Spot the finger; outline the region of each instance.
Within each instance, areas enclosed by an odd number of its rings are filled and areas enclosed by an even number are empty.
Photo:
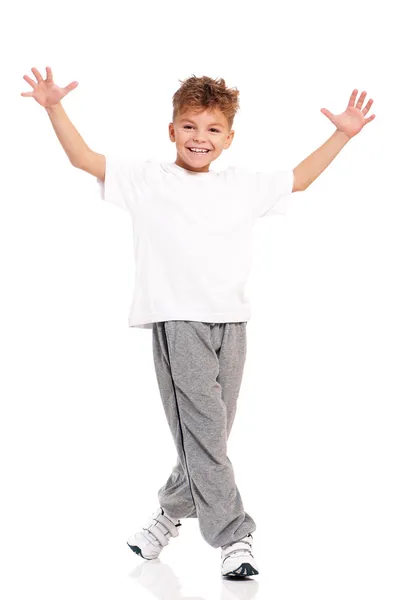
[[[354,89],[351,95],[348,103],[347,108],[352,107],[354,106],[356,97],[358,92],[358,89]]]
[[[365,98],[367,93],[366,91],[363,91],[360,96],[356,105],[356,108],[361,109]]]
[[[37,69],[33,67],[31,70],[36,77],[39,84],[43,79],[40,73]]]
[[[65,93],[66,94],[73,90],[74,89],[78,86],[78,82],[77,81],[73,81],[75,82],[72,82],[63,88],[63,90]]]
[[[33,92],[24,92],[20,94],[22,95],[20,96],[30,97],[28,96],[33,96]]]
[[[334,117],[333,113],[332,113],[326,109],[322,107],[321,112],[330,119]]]
[[[47,77],[47,81],[53,83],[53,76],[52,71],[50,67],[46,67]]]
[[[371,121],[375,118],[376,115],[374,114],[372,115],[366,119],[365,120],[365,124],[369,123]]]
[[[362,112],[365,115],[369,112],[370,108],[371,107],[373,103],[373,99],[369,99],[369,100]]]
[[[37,83],[28,76],[26,75],[24,75],[23,78],[24,79],[34,88],[36,87]]]

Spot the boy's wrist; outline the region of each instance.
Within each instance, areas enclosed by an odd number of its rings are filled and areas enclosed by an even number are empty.
[[[50,113],[54,112],[55,111],[61,107],[61,102],[59,102],[53,105],[44,107],[47,112]]]
[[[333,135],[336,138],[346,143],[349,141],[350,141],[351,137],[346,134],[347,133],[343,132],[336,128],[336,129]]]

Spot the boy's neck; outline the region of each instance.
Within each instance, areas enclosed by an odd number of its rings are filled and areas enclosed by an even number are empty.
[[[193,172],[204,173],[208,173],[210,172],[209,167],[211,163],[208,164],[201,168],[195,168],[187,164],[183,161],[181,159],[179,155],[178,155],[176,160],[174,164],[175,164],[180,167]]]

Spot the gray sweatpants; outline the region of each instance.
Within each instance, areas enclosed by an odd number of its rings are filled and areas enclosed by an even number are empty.
[[[177,462],[165,485],[158,492],[160,506],[173,518],[198,518],[201,535],[214,548],[236,541],[256,530],[255,522],[245,510],[235,480],[233,467],[227,455],[227,442],[235,416],[246,355],[246,322],[218,323],[173,320],[153,323],[153,355],[158,384],[166,416],[177,451]]]

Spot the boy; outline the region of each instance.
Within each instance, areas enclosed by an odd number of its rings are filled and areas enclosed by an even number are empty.
[[[257,218],[284,213],[291,193],[307,189],[350,139],[375,117],[364,118],[373,101],[361,111],[365,91],[354,106],[357,90],[353,91],[346,112],[337,116],[322,108],[322,112],[336,125],[336,131],[326,143],[292,170],[252,173],[234,166],[217,173],[209,167],[233,141],[233,119],[238,109],[238,90],[227,88],[224,80],[193,76],[184,81],[173,97],[173,119],[169,126],[170,141],[176,143],[177,157],[175,163],[114,158],[93,152],[85,143],[66,115],[59,101],[79,84],[74,82],[62,89],[54,84],[51,69],[46,66],[47,78],[45,82],[36,68],[31,68],[38,82],[24,76],[34,91],[21,95],[34,97],[47,111],[57,136],[73,166],[96,176],[102,197],[129,212],[134,226],[136,270],[134,296],[129,315],[129,326],[152,329],[154,365],[166,416],[178,454],[172,473],[158,494],[160,507],[151,517],[149,523],[126,541],[133,551],[148,560],[156,558],[173,537],[178,537],[181,518],[198,518],[201,535],[214,548],[221,547],[221,574],[243,577],[259,574],[252,550],[252,534],[256,528],[254,520],[244,509],[227,451],[227,442],[234,419],[246,355],[246,324],[252,313],[244,289],[250,267],[251,232]]]

